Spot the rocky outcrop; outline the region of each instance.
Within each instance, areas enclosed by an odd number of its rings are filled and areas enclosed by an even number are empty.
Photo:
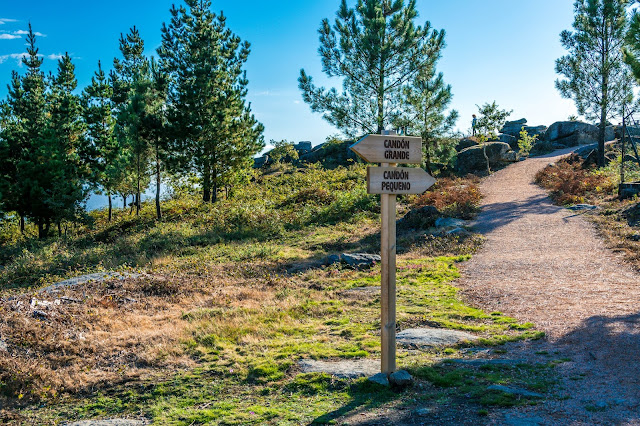
[[[527,120],[523,118],[519,120],[511,121],[506,122],[502,129],[501,128],[500,133],[514,136],[518,136],[523,126],[526,126]]]
[[[543,140],[550,142],[555,145],[567,147],[571,147],[580,145],[598,143],[599,131],[598,127],[587,123],[576,121],[564,121],[558,122],[551,125],[544,134]],[[615,134],[613,126],[610,126],[605,129],[605,140],[608,141],[615,139]]]
[[[456,151],[459,152],[465,149],[470,147],[479,145],[479,144],[478,140],[474,137],[472,135],[472,137],[461,139],[457,145],[456,146]]]
[[[518,138],[512,135],[508,134],[501,134],[499,137],[499,141],[502,142],[509,144],[511,148],[515,150],[518,149]]]
[[[470,173],[477,171],[483,171],[487,169],[487,160],[485,157],[485,151],[489,161],[489,165],[491,168],[511,162],[517,161],[517,155],[507,143],[499,142],[489,142],[482,146],[476,146],[465,149],[458,153],[457,164],[458,171],[463,174]]]
[[[519,120],[511,121],[506,122],[502,129],[500,130],[501,136],[506,135],[514,137],[518,139],[522,130],[525,130],[530,136],[536,135],[540,135],[544,133],[547,129],[547,127],[543,125],[535,126],[527,126],[527,120],[523,118]],[[507,141],[501,139],[502,142],[511,143]]]

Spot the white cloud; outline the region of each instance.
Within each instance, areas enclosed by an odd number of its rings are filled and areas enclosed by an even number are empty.
[[[11,34],[4,33],[0,34],[0,40],[8,40],[17,39],[21,38],[21,36],[12,34]]]
[[[12,32],[15,35],[28,35],[29,33],[28,31],[24,30],[20,30]],[[34,35],[40,37],[46,37],[46,35],[39,32],[34,32]]]
[[[46,56],[47,59],[52,60],[59,60],[65,55],[61,54],[50,54]]]
[[[0,18],[0,25],[3,25],[10,22],[17,22],[17,20],[13,19],[4,18]]]
[[[14,54],[0,55],[0,64],[4,63],[5,62],[10,59],[16,59],[19,65],[21,65],[21,62],[22,58],[27,56],[27,54],[25,53],[12,53]]]

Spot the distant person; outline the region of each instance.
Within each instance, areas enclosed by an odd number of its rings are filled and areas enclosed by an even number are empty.
[[[472,117],[472,135],[475,136],[476,134],[477,123],[477,119],[475,114],[473,114]]]

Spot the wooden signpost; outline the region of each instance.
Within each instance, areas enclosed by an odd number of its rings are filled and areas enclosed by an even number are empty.
[[[391,374],[396,371],[396,203],[396,194],[420,194],[435,183],[435,179],[419,168],[398,168],[395,164],[422,164],[422,138],[392,135],[368,135],[350,147],[351,149],[365,161],[381,163],[381,167],[369,167],[367,173],[368,194],[381,194],[381,373]]]

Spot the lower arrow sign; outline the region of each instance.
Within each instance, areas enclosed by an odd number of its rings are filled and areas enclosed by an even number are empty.
[[[389,167],[369,167],[367,171],[368,194],[420,194],[424,192],[437,181],[421,168]]]

